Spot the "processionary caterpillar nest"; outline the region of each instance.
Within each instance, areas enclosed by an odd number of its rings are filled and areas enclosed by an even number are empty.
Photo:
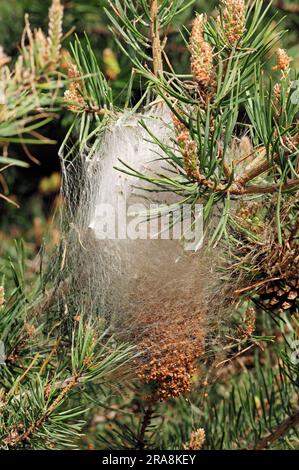
[[[178,200],[178,195],[157,190],[140,178],[120,171],[114,167],[133,168],[141,174],[167,174],[174,170],[162,154],[161,148],[152,142],[148,130],[162,143],[176,148],[175,133],[170,113],[163,107],[142,115],[122,114],[109,124],[99,139],[99,144],[80,156],[80,162],[64,163],[64,189],[68,207],[70,231],[65,237],[68,244],[68,256],[67,265],[70,273],[71,289],[77,308],[83,306],[106,320],[119,338],[131,341],[140,353],[135,363],[138,376],[146,383],[153,385],[153,393],[159,399],[166,399],[188,391],[197,359],[203,355],[207,326],[219,316],[219,308],[212,308],[211,299],[217,282],[214,270],[215,258],[205,255],[203,248],[195,251],[185,250],[182,241],[177,239],[162,239],[158,236],[151,239],[117,238],[104,240],[102,236],[103,218],[107,230],[112,227],[119,229],[119,207],[141,204],[147,209],[152,203],[174,205]],[[145,126],[140,124],[141,116]]]

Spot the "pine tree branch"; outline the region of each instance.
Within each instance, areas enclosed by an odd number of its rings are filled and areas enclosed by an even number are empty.
[[[137,449],[142,450],[144,449],[146,443],[145,440],[145,435],[147,428],[150,424],[153,412],[153,402],[151,401],[148,406],[144,414],[144,415],[140,430],[138,434],[137,441]]]
[[[276,192],[280,190],[284,191],[295,188],[298,186],[299,188],[299,179],[294,179],[289,181],[282,185],[278,184],[275,184],[266,186],[262,186],[254,185],[247,187],[232,188],[229,192],[230,192],[230,194],[238,195],[253,194],[271,194]]]
[[[223,184],[216,185],[212,180],[206,180],[198,171],[195,175],[194,179],[200,184],[216,192],[224,192],[229,193],[232,195],[259,194],[271,194],[277,192],[278,190],[285,191],[299,186],[299,179],[293,179],[288,181],[282,185],[279,183],[263,186],[256,185],[246,186],[252,180],[273,168],[276,160],[278,159],[278,155],[274,155],[272,162],[266,158],[262,148],[262,153],[252,162],[247,166],[244,170],[232,183],[229,187]],[[225,171],[227,173],[226,168]]]
[[[251,447],[255,450],[264,450],[266,449],[280,438],[286,435],[289,430],[296,427],[299,423],[299,409],[295,413],[280,424],[277,427],[274,431],[267,436],[263,438],[256,444]]]
[[[14,428],[3,441],[9,448],[14,448],[21,443],[30,439],[33,434],[44,424],[52,413],[60,404],[65,397],[77,384],[80,378],[80,374],[75,374],[69,381],[67,385],[61,391],[57,397],[54,401],[41,417],[35,421],[26,429],[16,437]]]
[[[154,69],[154,73],[157,77],[163,70],[162,53],[161,46],[159,29],[158,10],[158,0],[150,0],[150,15],[151,19],[150,26],[150,32],[152,45],[153,65]]]
[[[289,181],[282,185],[279,183],[274,184],[265,186],[253,185],[247,187],[235,181],[228,187],[223,184],[215,185],[212,180],[208,180],[200,175],[194,178],[199,184],[206,187],[214,192],[222,192],[232,194],[230,195],[240,196],[248,194],[271,194],[276,192],[280,190],[284,191],[298,187],[299,187],[299,179],[294,179]]]
[[[247,166],[242,174],[236,178],[235,183],[238,185],[243,186],[248,182],[272,168],[272,167],[274,163],[273,161],[269,161],[265,156],[263,151],[258,157],[254,159],[254,161]],[[278,158],[277,156],[276,159]]]

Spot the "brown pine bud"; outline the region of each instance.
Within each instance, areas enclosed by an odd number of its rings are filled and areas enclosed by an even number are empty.
[[[200,450],[202,447],[204,443],[205,439],[205,431],[203,428],[199,428],[198,430],[192,431],[189,444],[184,445],[184,448],[190,450]]]
[[[60,54],[62,34],[63,9],[60,1],[61,0],[52,0],[52,4],[49,10],[49,19],[48,42],[49,47],[48,52],[49,59],[53,64],[57,64],[60,60]]]
[[[223,0],[223,4],[224,8],[223,13],[223,25],[225,34],[229,44],[233,46],[237,42],[241,39],[244,34],[245,30],[245,12],[246,12],[244,0]]]
[[[289,65],[292,60],[292,58],[288,56],[288,55],[285,49],[279,48],[277,51],[277,64],[274,68],[273,66],[273,70],[278,70],[285,71],[287,68],[288,70]]]
[[[80,77],[80,73],[75,65],[71,65],[68,70],[68,75],[70,82],[68,89],[64,92],[64,101],[68,102],[67,106],[71,111],[76,112],[81,111],[87,106],[81,92]]]
[[[203,14],[197,16],[194,22],[190,38],[191,66],[192,72],[195,80],[198,84],[202,86],[207,87],[212,85],[214,81],[213,54],[213,50],[211,45],[204,39],[203,32],[204,25],[205,21],[205,18]]]

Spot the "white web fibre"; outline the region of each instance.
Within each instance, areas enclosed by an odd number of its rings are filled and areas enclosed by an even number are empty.
[[[157,315],[156,326],[163,328],[173,320],[167,312],[174,316],[183,314],[184,318],[198,316],[200,322],[205,324],[219,315],[219,304],[214,308],[210,305],[208,318],[203,314],[211,300],[218,282],[215,276],[216,257],[206,256],[203,249],[195,253],[185,251],[182,243],[177,240],[98,240],[97,209],[99,204],[109,203],[116,209],[119,196],[129,202],[141,201],[145,205],[153,201],[171,204],[177,202],[177,196],[171,193],[143,191],[135,187],[150,187],[150,184],[114,169],[122,166],[119,159],[139,172],[149,174],[161,173],[166,174],[174,169],[156,153],[162,153],[156,144],[147,141],[152,139],[148,133],[140,124],[140,115],[120,114],[116,122],[112,122],[105,131],[97,150],[80,156],[80,170],[77,174],[76,163],[70,164],[65,171],[65,194],[71,216],[69,233],[66,237],[67,251],[67,264],[69,271],[71,290],[76,308],[91,311],[106,319],[109,324],[124,337],[130,337],[131,326],[138,324],[138,319],[146,310],[153,316]],[[153,112],[144,114],[142,118],[155,137],[162,143],[174,146],[175,132],[171,123],[170,113],[164,108],[158,108]],[[74,198],[78,202],[74,210]]]

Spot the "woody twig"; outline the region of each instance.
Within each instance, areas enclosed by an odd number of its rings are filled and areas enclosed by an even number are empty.
[[[154,74],[157,76],[162,72],[163,68],[162,55],[162,51],[160,37],[159,29],[158,10],[158,0],[150,0],[150,15],[151,19],[150,26],[150,31],[152,47],[153,63]]]

